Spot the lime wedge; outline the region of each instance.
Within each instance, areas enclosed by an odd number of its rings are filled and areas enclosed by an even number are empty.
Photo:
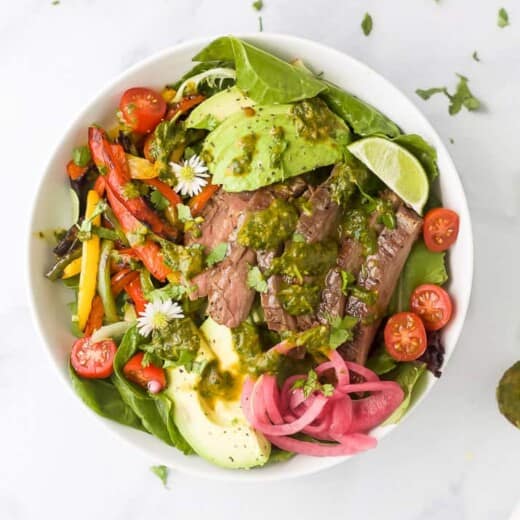
[[[369,137],[354,142],[349,145],[348,150],[359,160],[364,164],[391,189],[408,205],[414,209],[418,214],[422,214],[422,210],[427,200],[429,192],[429,182],[426,174],[422,166],[415,156],[405,149],[393,142],[381,137]]]

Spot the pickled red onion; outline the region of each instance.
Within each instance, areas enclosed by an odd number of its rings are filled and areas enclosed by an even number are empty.
[[[294,382],[305,379],[307,375],[297,375],[287,378],[280,391],[274,375],[264,374],[256,382],[249,378],[245,380],[242,393],[241,404],[245,417],[254,428],[263,433],[274,445],[292,452],[315,456],[332,456],[349,455],[375,447],[378,441],[366,433],[387,419],[404,399],[404,392],[398,384],[392,381],[381,381],[375,373],[361,365],[346,361],[335,351],[330,351],[329,360],[314,368],[319,377],[329,370],[334,370],[336,381],[332,395],[326,396],[318,390],[306,397],[301,388],[294,388]],[[295,346],[287,342],[283,342],[272,348],[281,354],[285,354]],[[299,433],[303,433],[319,441],[328,441],[328,443],[300,440],[290,436]],[[351,383],[350,371],[365,379],[363,383]],[[367,397],[352,399],[350,394],[356,394],[370,392]]]

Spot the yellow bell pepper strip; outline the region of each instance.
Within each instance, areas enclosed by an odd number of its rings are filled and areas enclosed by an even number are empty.
[[[150,179],[154,178],[158,176],[158,171],[151,162],[144,158],[138,157],[130,154],[126,154],[127,162],[131,178],[141,180],[146,179]]]
[[[71,262],[64,268],[63,273],[61,278],[63,279],[67,279],[75,276],[81,273],[81,257],[78,258],[77,258]]]
[[[109,240],[102,240],[101,247],[97,283],[98,293],[102,301],[106,319],[110,324],[119,321],[117,309],[111,287],[110,256],[113,246],[113,242]]]
[[[54,281],[59,279],[63,273],[65,267],[73,261],[81,256],[82,251],[83,250],[79,247],[73,249],[69,252],[59,258],[45,275],[49,280]]]
[[[95,295],[97,282],[97,276],[100,252],[100,240],[98,236],[92,234],[91,238],[83,242],[82,247],[81,267],[78,296],[77,318],[79,330],[83,331],[88,319],[92,305],[92,301]],[[87,219],[91,218],[100,199],[96,191],[90,190],[87,195],[85,218]],[[101,224],[101,216],[97,215],[92,220],[92,224],[98,226]]]

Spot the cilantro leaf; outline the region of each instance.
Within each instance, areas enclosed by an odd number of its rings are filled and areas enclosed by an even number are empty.
[[[213,248],[209,253],[206,258],[206,264],[210,267],[224,259],[227,253],[228,247],[227,243],[220,243]]]
[[[322,385],[319,380],[317,373],[311,368],[308,373],[306,378],[302,377],[301,379],[296,380],[291,389],[302,389],[305,400],[314,392],[319,391],[324,395],[328,397],[332,395],[334,391],[333,385],[327,383]]]
[[[262,16],[259,16],[258,18],[259,28],[259,32],[263,32],[263,20]]]
[[[373,21],[371,15],[367,12],[364,17],[361,24],[361,27],[365,36],[367,36],[371,33],[373,26]]]
[[[503,28],[509,25],[510,25],[508,14],[506,10],[504,8],[500,8],[498,12],[498,16],[497,23],[500,28]]]
[[[422,98],[422,99],[427,100],[432,96],[435,94],[439,93],[443,93],[446,95],[448,95],[446,87],[432,87],[434,88],[426,89],[416,89],[416,94]]]
[[[189,206],[180,203],[176,205],[178,218],[183,223],[193,219]]]
[[[72,159],[75,164],[80,167],[84,167],[88,165],[91,160],[91,154],[89,148],[86,146],[80,146],[73,149],[72,155]]]
[[[266,292],[268,287],[267,283],[262,274],[260,270],[257,266],[249,268],[247,279],[247,283],[250,288],[252,288],[258,292],[262,293]]]
[[[292,237],[292,241],[295,242],[306,242],[305,237],[302,233],[298,232],[295,232]]]
[[[162,211],[166,209],[169,205],[169,202],[159,191],[154,189],[151,194],[150,196],[150,200],[152,204],[157,211]]]
[[[162,482],[165,488],[166,486],[167,488],[167,483],[168,479],[169,469],[167,466],[163,465],[158,465],[154,466],[151,466],[150,469]]]
[[[472,53],[472,57],[475,61],[479,62],[481,61],[479,56],[478,55],[477,51],[476,50]]]
[[[353,337],[353,330],[358,322],[358,318],[348,315],[347,314],[344,318],[334,317],[329,318],[330,327],[329,342],[331,348],[335,349],[347,341],[351,340]]]
[[[463,106],[470,111],[477,110],[480,106],[480,102],[471,92],[468,86],[468,78],[458,74],[459,80],[455,94],[450,97],[451,103],[449,109],[450,116],[458,113]]]
[[[263,7],[263,0],[256,0],[252,3],[252,7],[257,11],[260,11]]]

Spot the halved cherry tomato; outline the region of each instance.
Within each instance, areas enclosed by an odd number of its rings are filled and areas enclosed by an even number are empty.
[[[138,352],[127,362],[123,368],[123,373],[128,380],[138,385],[155,393],[157,393],[163,389],[166,385],[166,377],[163,369],[152,364],[145,367],[142,366],[142,361],[144,356],[144,352]]]
[[[453,245],[457,238],[459,229],[459,217],[457,213],[447,208],[434,208],[427,213],[424,219],[423,230],[424,240],[428,249],[434,252],[443,252]]]
[[[423,284],[416,288],[411,296],[410,303],[410,309],[422,319],[426,330],[431,331],[438,330],[445,326],[451,318],[453,310],[453,306],[452,301],[448,293],[442,288],[436,285],[430,284]]]
[[[398,361],[411,361],[420,357],[426,349],[427,345],[427,340],[425,328],[422,321],[416,314],[409,312],[401,312],[390,317],[384,329],[384,338],[386,349],[392,358]]]
[[[109,339],[93,343],[90,337],[84,337],[77,340],[72,347],[71,358],[71,364],[78,375],[84,378],[96,379],[109,377],[113,372],[113,361],[116,351],[116,345],[113,341]]]
[[[119,105],[123,118],[128,126],[137,133],[148,133],[154,130],[157,125],[164,117],[167,107],[166,103],[160,94],[151,89],[142,87],[137,87],[126,90],[121,98]]]
[[[67,173],[68,174],[70,179],[73,180],[77,180],[83,176],[89,168],[86,166],[82,167],[75,164],[73,160],[71,160],[67,163],[66,167]]]

